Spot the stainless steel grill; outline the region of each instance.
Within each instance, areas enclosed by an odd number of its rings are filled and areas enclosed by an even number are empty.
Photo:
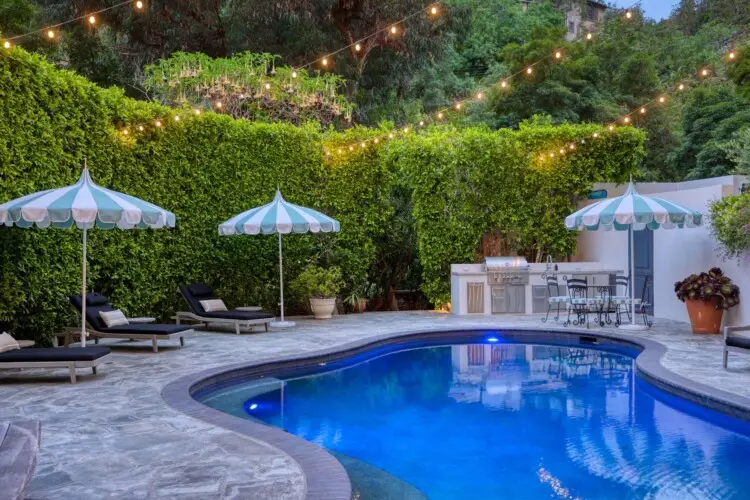
[[[485,268],[487,272],[488,280],[488,284],[492,285],[497,284],[524,285],[529,283],[529,274],[530,266],[524,257],[485,257]]]

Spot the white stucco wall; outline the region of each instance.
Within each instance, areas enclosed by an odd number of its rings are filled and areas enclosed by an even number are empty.
[[[689,320],[685,306],[674,295],[674,282],[683,279],[690,274],[704,271],[715,266],[720,267],[741,288],[741,304],[725,315],[725,324],[750,324],[750,261],[723,261],[717,256],[715,242],[711,237],[707,226],[689,229],[658,230],[654,232],[654,281],[655,317],[685,321]],[[640,193],[665,198],[708,214],[708,205],[712,200],[738,193],[740,185],[747,180],[737,176],[727,176],[719,178],[671,184],[659,183],[646,183],[636,186]],[[609,266],[628,268],[627,232],[581,232],[578,242],[578,251],[573,260],[602,262]],[[595,185],[595,189],[607,189],[609,197],[618,196],[624,192],[625,186],[616,186],[612,184]]]

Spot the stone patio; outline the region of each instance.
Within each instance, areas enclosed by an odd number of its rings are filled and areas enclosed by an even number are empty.
[[[159,391],[171,380],[213,367],[313,352],[377,336],[436,329],[537,327],[541,329],[569,331],[554,323],[543,325],[539,316],[462,317],[430,312],[405,312],[339,316],[329,321],[301,320],[295,329],[252,335],[200,332],[187,340],[185,348],[161,346],[158,354],[151,353],[148,343],[117,342],[112,363],[101,367],[96,378],[81,371],[78,384],[68,384],[67,371],[0,371],[0,421],[21,418],[42,420],[42,446],[30,494],[33,499],[171,498],[190,499],[226,498],[293,499],[305,496],[305,480],[298,465],[291,457],[265,443],[204,423],[167,407]],[[730,371],[721,367],[721,336],[692,336],[687,324],[657,320],[653,328],[641,335],[668,347],[662,363],[667,369],[694,382],[727,391],[737,396],[750,398],[750,356],[730,355]],[[590,328],[616,333],[616,328]]]

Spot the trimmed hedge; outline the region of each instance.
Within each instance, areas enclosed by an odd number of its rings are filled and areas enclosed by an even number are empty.
[[[278,299],[277,236],[219,237],[216,225],[239,212],[270,201],[278,184],[287,200],[321,210],[341,221],[342,233],[284,236],[285,277],[294,278],[309,262],[340,266],[347,289],[363,284],[378,252],[377,242],[388,228],[393,187],[406,185],[412,193],[420,260],[424,267],[424,292],[436,303],[447,298],[450,262],[471,261],[484,230],[499,228],[515,238],[518,250],[551,252],[561,256],[572,250],[575,238],[562,227],[562,220],[573,207],[573,197],[585,194],[594,180],[624,180],[642,156],[643,134],[635,129],[619,130],[583,151],[557,162],[538,164],[538,153],[599,128],[592,126],[529,126],[519,131],[437,128],[326,161],[323,152],[379,132],[357,127],[342,134],[308,126],[256,123],[208,112],[199,115],[127,98],[119,88],[103,89],[18,48],[0,52],[0,201],[77,181],[85,156],[96,183],[149,200],[177,214],[175,230],[89,231],[89,289],[106,294],[130,315],[153,315],[164,318],[184,307],[176,287],[180,282],[205,281],[234,306],[255,303],[274,308]],[[66,297],[80,291],[81,231],[75,230],[0,228],[0,321],[20,335],[44,341],[50,334],[77,322]],[[158,119],[164,124],[160,129],[151,125]],[[150,125],[138,133],[137,124]]]

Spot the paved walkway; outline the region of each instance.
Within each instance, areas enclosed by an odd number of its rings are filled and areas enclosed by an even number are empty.
[[[124,342],[115,351],[113,363],[100,367],[98,376],[83,375],[75,385],[67,383],[67,372],[0,371],[0,421],[20,417],[42,420],[42,447],[30,494],[32,499],[102,499],[106,498],[151,499],[165,498],[196,499],[231,498],[284,499],[304,498],[305,481],[295,460],[268,445],[201,422],[168,408],[159,395],[163,386],[178,377],[217,366],[315,351],[378,335],[433,329],[525,327],[544,327],[537,316],[513,316],[469,318],[426,312],[405,312],[339,316],[327,321],[304,320],[293,330],[250,335],[200,332],[186,341],[186,347],[160,348],[159,354],[150,353],[150,344]],[[687,324],[658,320],[652,329],[643,335],[669,348],[661,363],[668,369],[691,380],[750,398],[750,356],[731,355],[729,372],[721,368],[721,345],[719,336],[692,336]],[[546,329],[566,329],[552,323]]]

